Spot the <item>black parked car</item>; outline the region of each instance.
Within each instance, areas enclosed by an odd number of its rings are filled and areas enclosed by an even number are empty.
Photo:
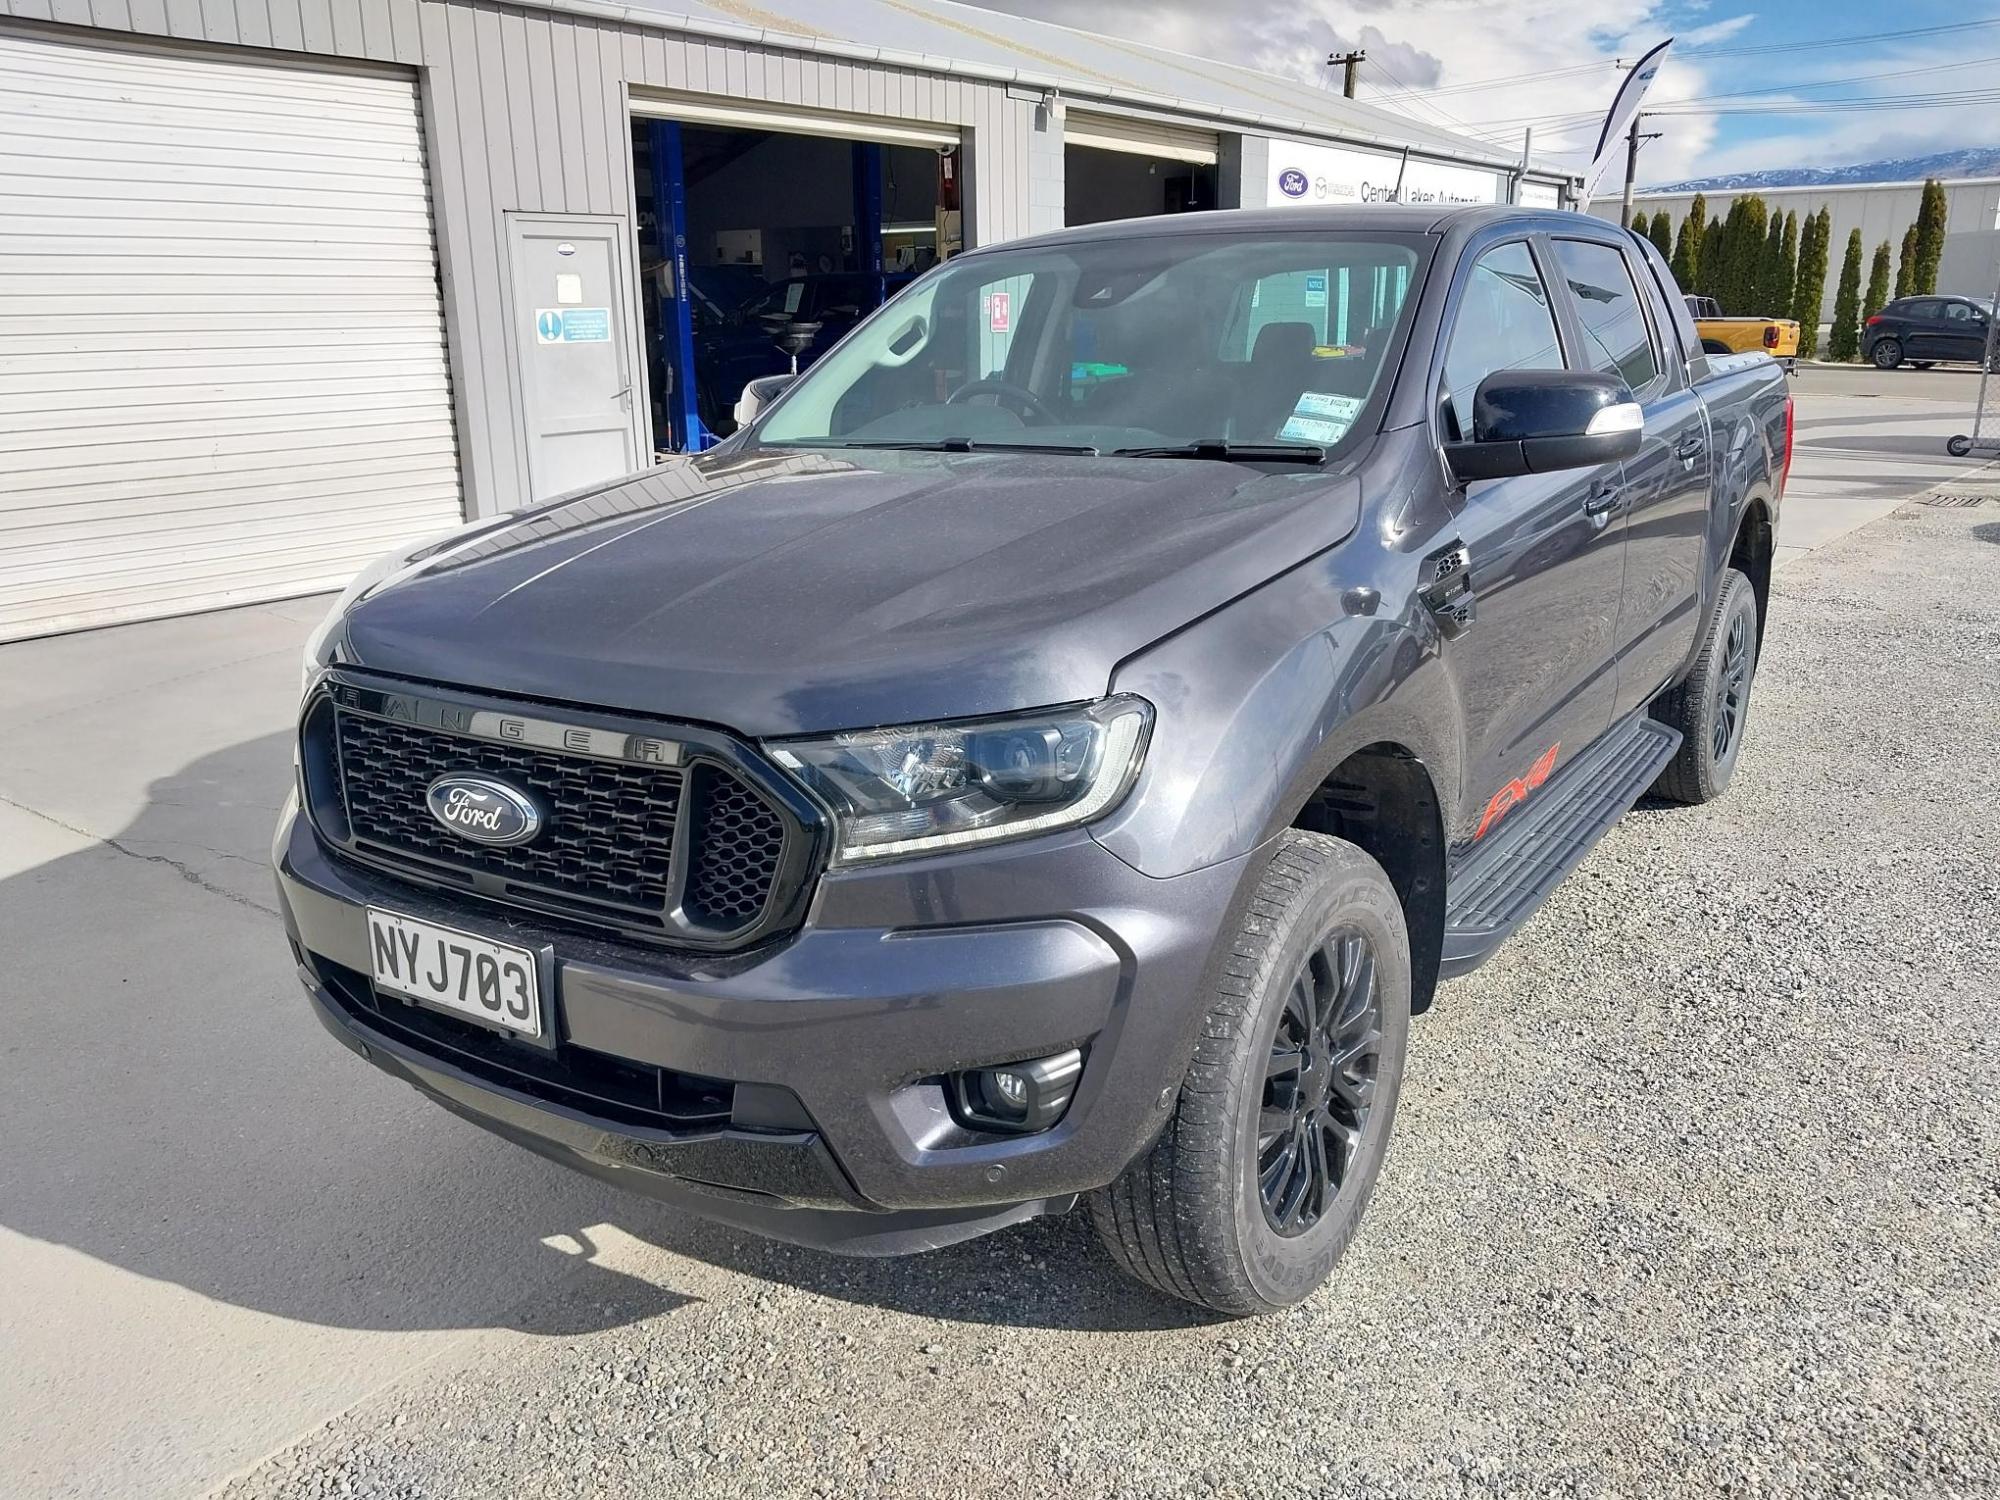
[[[1081,1203],[1123,1267],[1161,1291],[1231,1314],[1271,1311],[1307,1296],[1348,1245],[1386,1157],[1413,1014],[1500,947],[1642,794],[1699,804],[1723,793],[1744,742],[1794,423],[1784,375],[1768,358],[1706,356],[1658,250],[1596,218],[1516,209],[1377,206],[1194,214],[1088,227],[968,252],[922,276],[714,449],[386,559],[354,582],[308,645],[295,793],[276,836],[278,887],[297,970],[324,1025],[359,1055],[510,1141],[708,1218],[792,1241],[875,1254],[929,1249]]]
[[[1983,298],[1929,295],[1896,299],[1866,321],[1863,356],[1880,369],[1894,369],[1907,362],[1922,370],[1942,361],[1980,362],[1985,356],[1994,304]]]

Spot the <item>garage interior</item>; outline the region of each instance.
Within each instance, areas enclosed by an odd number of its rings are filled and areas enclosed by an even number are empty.
[[[1212,133],[1142,121],[1117,120],[1069,111],[1064,121],[1065,224],[1075,226],[1123,219],[1216,209],[1219,205],[1218,180],[1219,142]]]
[[[1214,164],[1065,144],[1065,222],[1071,226],[1217,208],[1217,176]]]
[[[957,154],[954,148],[640,118],[632,125],[645,334],[656,446],[674,451],[697,451],[734,430],[732,407],[748,380],[806,367],[906,280],[958,248]],[[677,234],[686,263],[674,254]]]

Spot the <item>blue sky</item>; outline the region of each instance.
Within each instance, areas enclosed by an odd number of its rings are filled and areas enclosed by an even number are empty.
[[[1436,125],[1467,131],[1518,150],[1524,125],[1535,124],[1537,156],[1575,166],[1617,84],[1617,64],[1671,34],[1677,45],[1649,100],[1664,112],[1647,127],[1664,133],[1641,157],[1641,183],[1760,168],[1837,165],[1965,147],[2000,147],[2000,103],[1908,102],[1897,95],[1945,96],[1984,89],[2000,100],[2000,0],[1768,0],[1753,6],[1718,0],[1659,0],[1607,5],[1604,0],[999,0],[977,0],[985,6],[1117,35],[1142,35],[1163,45],[1324,82],[1327,52],[1365,47],[1362,96]],[[1893,30],[1907,35],[1850,46],[1815,45]]]

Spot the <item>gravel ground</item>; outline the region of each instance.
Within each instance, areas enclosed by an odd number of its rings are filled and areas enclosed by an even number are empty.
[[[631,1308],[605,1308],[592,1336],[557,1334],[566,1286],[544,1288],[513,1329],[477,1335],[232,1484],[231,1500],[276,1496],[1208,1495],[1991,1496],[2000,1492],[2000,954],[1994,942],[2000,815],[1992,762],[2000,691],[2000,503],[1963,511],[1911,506],[1781,572],[1748,745],[1729,797],[1705,810],[1642,807],[1623,822],[1519,938],[1418,1022],[1397,1138],[1374,1209],[1330,1286],[1297,1311],[1255,1324],[1204,1323],[1121,1282],[1075,1215],[906,1262],[849,1262],[686,1224],[638,1202],[586,1248],[634,1277]]]

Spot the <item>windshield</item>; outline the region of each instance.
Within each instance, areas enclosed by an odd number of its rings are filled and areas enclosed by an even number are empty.
[[[1201,444],[1330,453],[1363,430],[1393,352],[1400,344],[1428,239],[1420,235],[1204,234],[1175,233],[979,253],[955,259],[920,279],[812,367],[759,429],[758,441],[779,446],[969,445],[1114,452]]]

